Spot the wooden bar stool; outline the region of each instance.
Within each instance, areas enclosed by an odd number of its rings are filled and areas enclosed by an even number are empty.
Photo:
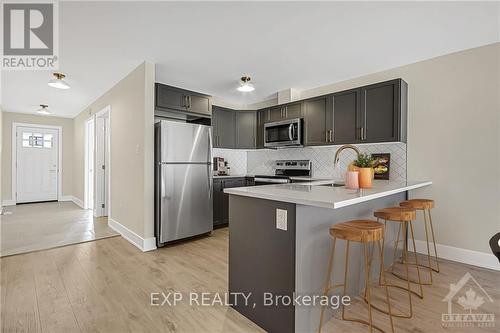
[[[423,297],[423,284],[421,280],[417,256],[415,250],[415,242],[412,222],[416,217],[416,210],[403,207],[388,207],[374,212],[374,216],[377,217],[377,222],[381,219],[384,220],[384,226],[387,226],[387,222],[398,222],[399,226],[397,236],[395,240],[394,247],[393,262],[391,266],[391,273],[398,278],[406,281],[407,287],[391,284],[387,286],[401,289],[407,291],[408,294],[409,310],[408,314],[392,314],[393,316],[401,318],[411,318],[413,313],[412,298],[412,294],[422,299]],[[394,266],[399,245],[399,240],[401,232],[403,239],[402,260],[399,262],[405,266],[406,278],[394,272]],[[414,251],[415,263],[410,263],[408,260],[408,238],[407,240],[408,229],[410,230],[411,238],[413,243]],[[408,265],[414,265],[417,271],[418,281],[415,281],[410,278]],[[420,293],[418,293],[411,288],[411,283],[415,283],[419,285],[419,289]],[[383,247],[385,247],[385,236],[383,239]],[[385,271],[385,268],[381,266],[380,271]],[[379,279],[379,283],[381,283],[380,278]]]
[[[367,321],[359,318],[345,317],[345,306],[342,304],[342,320],[357,322],[368,326],[371,333],[374,328],[384,333],[384,331],[373,324],[372,313],[372,308],[377,309],[371,302],[370,273],[373,256],[373,252],[370,257],[368,247],[370,243],[376,243],[378,250],[378,258],[383,264],[383,247],[380,242],[384,235],[385,226],[381,223],[370,220],[354,220],[337,224],[331,227],[329,231],[333,240],[333,244],[328,264],[328,268],[326,281],[323,296],[327,296],[331,290],[339,287],[343,287],[343,296],[346,295],[347,287],[349,252],[350,242],[363,243],[365,278],[365,299],[368,305],[369,320]],[[332,273],[335,254],[335,248],[337,239],[346,240],[345,252],[344,279],[343,284],[331,284]],[[390,319],[391,331],[394,332],[393,319],[390,302],[389,293],[385,279],[385,271],[381,271],[381,276],[384,282],[384,286],[388,311],[384,310],[383,312],[388,314]],[[321,306],[320,320],[318,332],[321,332],[323,321],[325,307]]]
[[[401,207],[411,208],[417,210],[421,210],[423,213],[427,248],[428,266],[422,264],[421,266],[429,269],[431,285],[432,283],[432,271],[439,273],[439,263],[436,244],[431,213],[431,209],[434,208],[435,204],[434,200],[426,199],[411,199],[400,203]],[[428,231],[428,221],[430,226],[434,251],[434,257],[436,265],[435,264],[436,268],[434,268],[431,262],[431,258],[429,238]],[[427,214],[429,218],[427,220]]]

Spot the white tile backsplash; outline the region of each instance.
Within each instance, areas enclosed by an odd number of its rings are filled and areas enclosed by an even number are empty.
[[[227,149],[214,148],[212,151],[212,157],[223,157],[225,161],[227,161],[230,168],[230,174],[235,175],[243,175],[247,174],[247,150]]]
[[[270,175],[274,174],[274,161],[278,160],[299,159],[307,159],[312,161],[313,170],[312,173],[313,177],[322,178],[342,178],[347,167],[355,158],[355,152],[351,150],[345,150],[341,153],[339,164],[335,170],[333,166],[335,152],[336,152],[340,145],[335,146],[292,148],[269,150],[271,149],[249,150],[213,149],[213,157],[218,156],[223,157],[228,161],[232,174],[266,174]],[[390,170],[390,180],[406,180],[406,170],[407,166],[406,147],[406,143],[382,143],[378,144],[365,144],[355,145],[364,153],[391,153]]]

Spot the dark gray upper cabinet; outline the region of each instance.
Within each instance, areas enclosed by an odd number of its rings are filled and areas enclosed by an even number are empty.
[[[256,148],[264,148],[264,125],[266,117],[266,114],[267,110],[258,110],[256,113]]]
[[[212,98],[209,96],[198,94],[191,93],[188,97],[188,106],[187,110],[191,112],[211,115],[212,111]]]
[[[187,90],[158,83],[155,83],[155,109],[164,110],[190,112],[199,114],[212,115],[212,97],[210,96]]]
[[[301,118],[303,114],[303,102],[296,102],[292,103],[278,106],[267,109],[266,114],[265,122],[272,122],[279,121],[287,119]]]
[[[324,145],[332,143],[333,116],[332,103],[332,99],[331,95],[309,99],[304,102],[304,145]]]
[[[407,105],[406,101],[407,89],[407,83],[400,79],[396,79],[367,86],[360,88],[361,94],[361,102],[358,122],[359,122],[361,142],[377,142],[406,141],[406,119]]]
[[[268,109],[267,113],[268,113],[266,122],[272,122],[279,121],[283,119],[283,107],[281,106],[277,106],[279,107],[273,107]]]
[[[361,142],[360,128],[358,120],[361,100],[361,90],[359,89],[350,90],[333,94],[333,113],[334,117],[333,140],[335,144],[339,144],[356,143]]]
[[[232,110],[216,106],[214,106],[213,109],[212,123],[213,133],[213,147],[218,148],[235,148],[235,112]]]
[[[285,105],[284,108],[284,119],[302,118],[303,113],[302,110],[303,106],[303,102],[296,102],[298,103],[293,103]]]
[[[186,95],[184,90],[177,88],[157,83],[156,84],[155,101],[155,105],[157,108],[174,110],[183,111],[186,109],[187,105]]]
[[[251,149],[256,147],[256,111],[235,111],[236,131],[236,148]]]

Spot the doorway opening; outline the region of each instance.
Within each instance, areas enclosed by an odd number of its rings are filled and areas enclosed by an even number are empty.
[[[92,209],[94,217],[104,217],[109,215],[110,181],[110,113],[110,105],[96,114],[86,122],[86,139],[85,144],[86,148],[85,159],[85,184],[84,207],[87,209]]]

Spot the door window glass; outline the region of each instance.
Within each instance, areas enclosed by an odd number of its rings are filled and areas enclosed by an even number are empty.
[[[53,146],[54,137],[53,134],[47,134],[28,132],[23,132],[22,135],[22,147],[52,148]]]
[[[43,138],[43,147],[46,148],[52,148],[53,144],[53,135],[51,134],[45,134]]]

